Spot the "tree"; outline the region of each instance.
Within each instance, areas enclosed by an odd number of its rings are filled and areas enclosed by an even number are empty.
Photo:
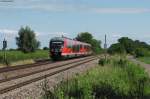
[[[135,50],[134,40],[133,42],[133,40],[128,38],[129,37],[123,37],[118,40],[118,41],[125,49],[127,53],[133,54]]]
[[[49,50],[49,48],[47,47],[43,47],[43,50]]]
[[[33,30],[31,30],[31,28],[27,26],[25,28],[21,27],[18,33],[18,35],[20,36],[16,37],[16,43],[18,47],[18,49],[24,52],[24,53],[33,52],[38,48],[39,48],[40,44],[40,42],[36,40],[36,36]]]
[[[146,42],[142,42],[138,40],[135,40],[135,46],[138,47],[145,48],[149,50],[150,50],[150,44],[149,46]]]
[[[88,32],[82,32],[78,34],[76,38],[76,40],[83,42],[88,43],[92,45],[92,48],[93,52],[98,53],[100,53],[102,49],[101,46],[101,41],[97,40],[93,38],[92,34],[91,34]]]
[[[88,32],[82,32],[78,34],[76,38],[76,40],[87,43],[90,43],[91,44],[93,38],[92,34],[91,34]]]
[[[100,40],[92,39],[92,44],[91,42],[92,48],[92,50],[96,53],[100,53],[101,49],[102,51],[101,45],[101,41]]]
[[[108,53],[113,54],[117,53],[120,54],[126,53],[126,51],[124,47],[125,46],[123,46],[119,43],[115,43],[117,44],[113,44],[109,47],[108,52]]]

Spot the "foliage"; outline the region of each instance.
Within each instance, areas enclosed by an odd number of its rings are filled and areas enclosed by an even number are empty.
[[[139,47],[144,48],[150,50],[150,45],[144,42],[138,41],[140,40],[135,40],[134,43],[137,47],[141,46]]]
[[[10,48],[9,51],[16,51],[16,49]]]
[[[49,48],[47,47],[43,47],[43,50],[49,50]]]
[[[119,39],[118,38],[118,43],[114,44],[113,44],[109,47],[108,51],[110,54],[119,53],[126,53],[134,55],[137,57],[150,56],[149,52],[150,54],[150,45],[148,45],[148,44],[144,42],[140,42],[139,40],[135,40],[135,41],[127,37],[123,37]]]
[[[115,43],[117,44],[112,44],[108,50],[108,53],[112,54],[117,53],[122,54],[120,53],[125,53],[126,52],[124,46],[123,46],[119,43]]]
[[[92,34],[91,34],[88,32],[82,32],[78,34],[76,38],[76,40],[83,42],[85,42],[91,44],[93,38]]]
[[[4,62],[3,61],[3,57],[4,56],[0,55],[0,63]]]
[[[76,40],[83,42],[88,43],[92,45],[92,49],[94,53],[100,53],[102,50],[101,45],[101,41],[99,40],[94,39],[92,35],[93,34],[91,34],[87,32],[82,32],[78,34],[76,38]]]
[[[100,57],[98,64],[102,66],[106,65],[106,64],[110,63],[110,60],[109,59],[101,58]]]
[[[136,58],[137,57],[139,57],[150,56],[150,51],[148,51],[148,49],[141,48],[137,48],[135,51]]]
[[[10,61],[8,62],[14,62],[22,60],[31,59],[46,59],[50,56],[48,56],[48,51],[47,50],[43,51],[45,50],[37,50],[36,52],[30,53],[24,53],[20,51],[6,51],[7,59],[8,60]],[[3,51],[0,51],[0,63],[3,63],[3,55],[4,55]]]
[[[133,40],[128,38],[129,37],[123,37],[118,40],[118,41],[120,44],[121,45],[125,48],[126,52],[132,54],[133,53],[135,48],[134,43],[134,41]]]
[[[33,52],[40,46],[40,42],[36,40],[36,37],[34,32],[33,29],[32,31],[30,27],[26,26],[25,28],[21,27],[18,33],[18,35],[20,36],[16,37],[16,44],[18,45],[18,49],[26,53],[29,52]]]
[[[102,50],[101,45],[101,41],[99,40],[93,39],[91,45],[92,45],[92,49],[94,53],[100,53]]]
[[[140,57],[137,59],[148,64],[150,64],[150,57],[146,56],[147,57]]]
[[[150,83],[148,75],[144,70],[144,69],[139,66],[134,64],[130,62],[125,59],[120,59],[116,58],[112,60],[111,63],[106,66],[103,67],[99,66],[82,75],[78,75],[74,78],[68,81],[68,80],[63,82],[59,85],[54,88],[53,95],[57,97],[56,99],[113,99],[116,97],[126,99],[130,97],[132,98],[130,99],[141,99],[145,96],[149,96],[150,94]]]

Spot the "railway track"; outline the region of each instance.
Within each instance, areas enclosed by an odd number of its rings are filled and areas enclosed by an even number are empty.
[[[67,70],[78,66],[80,65],[91,61],[97,59],[96,57],[92,56],[88,57],[79,59],[70,60],[64,63],[63,62],[59,62],[59,64],[55,63],[49,64],[50,65],[46,68],[39,70],[37,70],[23,74],[18,75],[14,76],[11,76],[5,79],[1,79],[0,82],[0,86],[3,86],[1,87],[0,88],[0,94],[3,94],[15,89],[22,87],[31,83],[34,82],[44,79],[45,77],[49,77],[56,74]],[[23,66],[23,69],[22,68],[18,69],[10,69],[14,71],[17,70],[21,70],[26,69]],[[40,67],[37,65],[35,65],[35,67]],[[29,66],[30,69],[33,66]],[[50,66],[51,65],[53,64],[53,66]],[[7,70],[6,70],[7,72],[9,71]],[[15,81],[16,79],[17,83]],[[7,85],[8,83],[8,87]],[[16,83],[13,83],[14,82]]]
[[[0,82],[1,83],[6,82],[12,80],[24,77],[32,75],[38,73],[50,70],[50,69],[54,69],[60,67],[71,64],[73,62],[78,62],[79,60],[72,60],[74,61],[69,62],[71,61],[65,63],[59,62],[63,64],[56,65],[58,64],[55,65],[54,63],[57,63],[55,62],[50,64],[54,66],[47,66],[45,63],[45,66],[44,66],[39,65],[42,66],[37,68],[36,66],[40,66],[38,65],[34,66],[30,67],[32,66],[29,67],[25,70],[24,66],[23,68],[15,69],[17,70],[14,69],[10,71],[7,70],[5,73],[5,76],[6,74],[7,76],[7,77],[2,79],[1,77]],[[84,58],[80,60],[81,61],[85,59]],[[6,73],[6,72],[10,72],[8,73]],[[43,68],[44,67],[46,68]]]
[[[34,67],[48,64],[53,63],[53,62],[49,60],[45,60],[43,61],[38,62],[31,64],[21,65],[9,67],[6,67],[0,68],[0,73],[12,71],[22,69]]]

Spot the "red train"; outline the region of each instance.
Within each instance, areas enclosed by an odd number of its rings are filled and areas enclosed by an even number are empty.
[[[51,39],[50,42],[49,47],[50,45],[50,57],[53,59],[64,58],[68,58],[80,56],[86,56],[92,54],[91,45],[87,43],[85,43],[78,41],[74,40],[64,37],[55,37]]]

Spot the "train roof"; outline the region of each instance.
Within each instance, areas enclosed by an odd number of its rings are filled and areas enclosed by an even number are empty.
[[[52,41],[64,41],[66,39],[73,41],[76,41],[78,43],[87,45],[91,46],[92,45],[84,42],[83,42],[72,39],[65,37],[55,37],[50,40]]]
[[[55,37],[50,39],[52,40],[50,41],[58,41],[56,40],[60,41],[63,41],[65,39],[61,37]]]

